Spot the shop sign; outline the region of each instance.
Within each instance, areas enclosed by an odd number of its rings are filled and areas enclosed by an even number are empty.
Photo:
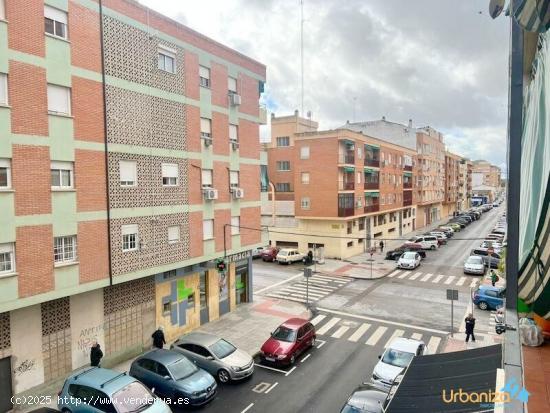
[[[231,255],[226,258],[227,262],[236,262],[238,261],[247,259],[251,257],[251,250],[247,250],[236,254]]]

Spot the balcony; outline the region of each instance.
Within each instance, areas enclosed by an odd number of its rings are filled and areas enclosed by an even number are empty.
[[[347,153],[339,154],[339,164],[355,164],[355,161],[354,152],[349,152]]]
[[[355,213],[355,209],[352,207],[343,208],[345,207],[339,207],[338,210],[338,216],[340,217],[344,217],[353,216]]]
[[[368,205],[364,207],[364,213],[369,213],[378,212],[380,208],[379,204],[371,204],[373,205]]]
[[[412,165],[404,165],[403,168],[406,171],[412,172],[412,167],[413,169]]]
[[[364,165],[370,167],[374,167],[379,168],[380,166],[380,160],[376,158],[365,158],[364,161]]]
[[[339,184],[339,191],[355,190],[355,185],[353,181],[346,181],[344,182],[340,181]]]
[[[406,189],[412,189],[413,185],[412,182],[405,182],[404,180],[403,184],[403,188]]]
[[[364,189],[367,190],[379,190],[379,182],[377,181],[373,181],[375,182],[364,182]]]
[[[411,206],[412,204],[412,197],[410,198],[404,198],[403,201],[403,206]]]

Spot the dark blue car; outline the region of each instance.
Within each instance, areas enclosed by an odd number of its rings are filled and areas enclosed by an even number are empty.
[[[180,399],[185,401],[176,403],[196,406],[203,405],[209,402],[216,396],[217,384],[213,376],[199,368],[181,353],[162,349],[157,349],[142,355],[133,362],[130,369],[130,375],[141,381],[150,388],[158,395],[169,399],[172,401]]]
[[[500,307],[502,307],[504,303],[505,289],[502,287],[494,287],[491,285],[480,285],[473,294],[472,300],[474,304],[475,304],[482,310],[492,309],[495,310]]]

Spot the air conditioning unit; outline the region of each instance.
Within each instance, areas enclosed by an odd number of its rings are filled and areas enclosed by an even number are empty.
[[[218,199],[218,191],[215,189],[209,188],[205,188],[203,189],[204,199],[207,200],[214,200]]]
[[[207,139],[207,137],[203,137],[202,140],[204,141],[204,145],[207,147],[211,146],[212,144],[212,138],[208,137]]]
[[[235,150],[239,149],[239,142],[234,140],[232,140],[230,141],[232,149]]]
[[[231,93],[229,96],[230,100],[230,104],[233,106],[237,106],[241,104],[241,96],[235,93]]]
[[[240,199],[244,198],[244,189],[240,188],[234,187],[231,191],[235,199]]]

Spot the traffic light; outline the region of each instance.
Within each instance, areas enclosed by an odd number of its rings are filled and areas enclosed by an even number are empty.
[[[216,267],[219,273],[220,272],[224,272],[226,268],[226,264],[224,260],[225,259],[220,258],[216,260]]]

